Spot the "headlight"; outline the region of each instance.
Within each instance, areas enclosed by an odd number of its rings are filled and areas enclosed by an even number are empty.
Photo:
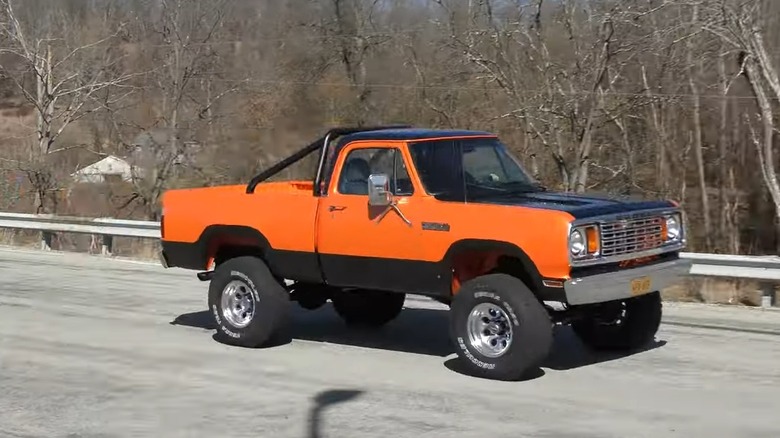
[[[682,232],[682,228],[680,218],[678,215],[674,215],[666,217],[666,241],[674,241],[680,239]]]
[[[580,259],[584,257],[598,255],[600,247],[600,241],[599,237],[598,226],[593,225],[574,227],[570,232],[568,241],[569,246],[569,250],[572,257]]]
[[[580,256],[584,254],[587,247],[585,237],[581,231],[576,229],[571,232],[569,242],[569,248],[572,255],[576,256]]]

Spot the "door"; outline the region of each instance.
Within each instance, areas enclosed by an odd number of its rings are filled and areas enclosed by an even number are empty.
[[[419,200],[415,195],[415,189],[407,171],[407,161],[399,147],[369,144],[348,146],[343,150],[332,179],[327,195],[321,198],[319,206],[317,244],[323,272],[329,284],[344,287],[353,287],[419,293],[436,273],[432,273],[433,264],[422,261],[423,250],[420,245]],[[368,179],[370,174],[386,174],[390,181],[390,189],[397,207],[370,207],[368,201]]]

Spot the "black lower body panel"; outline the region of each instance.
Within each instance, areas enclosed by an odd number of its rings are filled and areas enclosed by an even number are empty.
[[[256,248],[256,253],[262,256],[275,276],[290,280],[313,284],[324,283],[336,287],[343,287],[382,290],[420,295],[446,297],[451,296],[452,272],[446,260],[434,262],[415,260],[351,256],[295,251]],[[197,243],[163,242],[163,257],[169,266],[201,271],[207,269],[206,262],[208,255],[206,249]],[[541,287],[537,284],[529,284],[543,300],[558,301],[563,299],[564,295],[563,289]]]
[[[198,270],[206,269],[206,255],[198,243],[177,242],[167,241],[161,241],[162,251],[161,258],[165,260],[167,267],[177,267],[185,269]]]
[[[254,252],[262,255],[271,270],[276,276],[291,280],[316,283],[323,282],[317,254],[311,252],[283,251],[271,249],[251,248],[246,248],[246,254]],[[176,267],[193,270],[204,270],[210,268],[206,265],[208,256],[205,246],[198,242],[192,243],[163,241],[161,258],[165,260],[166,267]]]
[[[329,254],[320,254],[322,268],[325,273],[328,284],[339,287],[350,287],[381,290],[426,295],[449,295],[451,290],[451,275],[442,263],[411,260],[370,257],[349,256]]]

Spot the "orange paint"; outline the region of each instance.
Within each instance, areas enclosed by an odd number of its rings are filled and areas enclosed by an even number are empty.
[[[162,200],[168,220],[165,230],[165,241],[195,243],[208,225],[238,225],[260,230],[274,249],[302,252],[313,252],[357,256],[440,262],[454,243],[466,239],[490,240],[512,244],[522,249],[536,266],[542,277],[564,279],[569,278],[568,243],[566,229],[573,217],[565,212],[525,207],[440,201],[425,192],[410,155],[405,141],[356,141],[347,145],[337,158],[327,196],[317,198],[312,194],[312,181],[265,182],[258,185],[254,194],[246,194],[244,185],[172,190],[165,193]],[[367,196],[340,194],[336,188],[346,155],[355,148],[399,148],[414,189],[412,196],[395,196],[399,211],[413,224],[408,226],[397,212],[391,210],[379,221],[378,216],[381,211],[368,207]],[[454,263],[452,287],[455,292],[464,281],[489,271],[495,267],[500,253],[467,255]],[[207,244],[210,259],[221,246],[227,244],[256,245],[234,236],[222,236]],[[421,229],[422,221],[449,224],[448,232]]]

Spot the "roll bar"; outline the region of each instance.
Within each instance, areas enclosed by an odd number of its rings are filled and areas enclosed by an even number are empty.
[[[321,178],[328,145],[331,139],[340,136],[362,132],[382,130],[410,128],[412,126],[404,125],[383,125],[385,126],[363,127],[338,127],[330,129],[324,136],[277,163],[267,169],[260,172],[251,179],[246,188],[246,194],[253,194],[257,185],[299,161],[315,151],[321,148],[321,153],[314,182],[314,189],[316,194]]]

